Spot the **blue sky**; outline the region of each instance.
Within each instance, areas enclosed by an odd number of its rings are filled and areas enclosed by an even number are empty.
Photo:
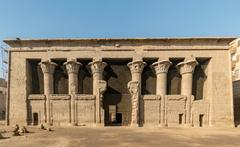
[[[176,37],[221,36],[240,36],[240,0],[0,0],[0,40],[19,37],[22,38],[68,38],[72,37],[89,38],[110,38],[135,37],[139,38],[146,37]]]

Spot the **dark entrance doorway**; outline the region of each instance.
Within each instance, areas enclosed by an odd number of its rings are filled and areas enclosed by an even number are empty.
[[[122,123],[122,113],[116,113],[116,125],[121,125]]]
[[[102,60],[108,64],[104,70],[103,75],[103,79],[108,82],[107,83],[107,89],[104,94],[103,96],[103,100],[104,118],[105,126],[110,126],[129,125],[131,121],[129,117],[126,119],[121,119],[125,116],[130,116],[131,114],[131,97],[127,86],[129,81],[131,80],[131,73],[127,65],[128,63],[132,61],[132,59],[120,59],[106,58]]]
[[[183,114],[179,114],[179,124],[182,125],[183,123]]]
[[[38,125],[38,113],[33,113],[33,125]]]
[[[203,119],[204,115],[202,114],[200,114],[199,117],[199,127],[202,127],[203,125]]]

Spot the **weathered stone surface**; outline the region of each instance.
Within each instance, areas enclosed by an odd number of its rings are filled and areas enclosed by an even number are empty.
[[[76,125],[92,125],[98,123],[107,125],[106,121],[111,121],[110,115],[103,115],[109,113],[109,106],[116,106],[116,114],[114,120],[119,121],[120,125],[151,126],[161,125],[166,126],[188,124],[196,126],[203,124],[203,126],[233,126],[233,99],[231,70],[231,63],[229,53],[229,43],[236,38],[165,38],[153,39],[72,39],[6,40],[5,42],[9,44],[11,48],[9,52],[10,56],[9,62],[10,66],[9,75],[9,96],[7,100],[7,125],[18,124],[22,126],[31,125],[38,125],[44,123],[55,125],[67,125],[70,123]],[[155,77],[150,80],[156,79],[156,84],[150,84],[153,88],[148,87],[149,83],[145,85],[145,90],[152,89],[151,93],[148,92],[142,93],[142,73],[146,76]],[[201,68],[201,75],[205,75],[203,84],[199,84],[195,75],[195,67]],[[114,74],[114,72],[121,72],[108,67],[117,61],[121,68],[130,72]],[[200,98],[196,99],[192,89],[192,83],[197,84],[197,88],[200,87],[202,93]],[[111,83],[111,87],[108,86],[110,78],[116,78],[124,79],[124,86],[117,83]],[[87,87],[94,90],[86,94],[79,93],[79,89],[83,89]],[[65,93],[58,92],[53,88],[61,86]],[[129,81],[129,91],[119,88],[121,85],[126,87]],[[168,82],[169,77],[173,82],[176,78],[180,85]],[[82,85],[85,78],[93,78],[90,85],[86,80]],[[63,82],[54,82],[57,73],[59,80],[64,79]],[[34,94],[30,89],[37,84]],[[168,88],[177,93],[169,94]],[[177,70],[175,64],[179,70],[179,74],[174,74]],[[38,75],[37,81],[33,78]],[[201,65],[205,60],[204,65]]]

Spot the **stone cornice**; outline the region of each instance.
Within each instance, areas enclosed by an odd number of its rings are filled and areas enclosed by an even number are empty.
[[[18,48],[19,47],[42,47],[63,46],[97,46],[106,45],[106,44],[114,46],[118,44],[121,46],[127,44],[143,45],[144,44],[161,44],[166,46],[171,45],[177,45],[180,43],[187,43],[187,44],[191,43],[192,45],[202,43],[208,45],[206,44],[219,45],[228,44],[235,39],[237,38],[235,37],[195,37],[193,38],[88,38],[84,39],[80,38],[58,39],[23,39],[9,40],[5,40],[3,41],[9,45],[9,46]]]

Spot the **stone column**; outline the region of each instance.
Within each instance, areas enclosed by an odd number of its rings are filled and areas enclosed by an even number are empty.
[[[179,70],[181,75],[182,75],[181,86],[181,95],[183,95],[187,96],[186,105],[185,120],[185,124],[187,125],[191,125],[191,113],[192,99],[191,101],[192,93],[192,85],[193,73],[195,68],[198,63],[194,57],[192,55],[191,57],[185,58],[184,62],[179,63],[177,66]]]
[[[71,59],[64,63],[65,66],[67,70],[68,74],[68,92],[70,96],[71,94],[71,102],[70,100],[71,106],[70,118],[70,122],[72,125],[76,125],[77,124],[76,119],[75,101],[76,95],[78,92],[78,73],[79,69],[82,64],[76,61],[78,60],[74,59]]]
[[[51,125],[51,121],[50,108],[50,94],[53,94],[53,74],[55,70],[55,68],[57,65],[56,63],[49,61],[51,60],[45,60],[47,61],[43,61],[39,63],[40,66],[42,70],[44,77],[44,93],[46,97],[46,107],[45,105],[46,111],[45,120],[48,125]]]
[[[167,126],[167,123],[165,117],[165,97],[167,90],[167,74],[169,67],[173,64],[168,60],[157,60],[159,61],[152,64],[152,65],[157,76],[156,89],[156,95],[160,95],[161,96],[160,111],[160,122],[162,126]]]
[[[138,127],[139,125],[139,98],[141,95],[141,76],[143,69],[146,65],[146,63],[141,60],[138,60],[128,63],[128,68],[129,66],[132,76],[132,82],[131,80],[128,84],[128,88],[130,92],[132,101],[132,111],[131,122],[131,126],[135,126]]]
[[[103,120],[103,119],[102,99],[103,92],[105,91],[103,87],[104,87],[102,83],[104,83],[103,80],[103,71],[104,69],[107,65],[107,63],[103,62],[99,59],[94,61],[90,63],[89,64],[89,65],[91,69],[93,77],[93,95],[97,96],[96,97],[96,104],[95,109],[96,107],[95,116],[95,120],[97,124],[102,124]]]

